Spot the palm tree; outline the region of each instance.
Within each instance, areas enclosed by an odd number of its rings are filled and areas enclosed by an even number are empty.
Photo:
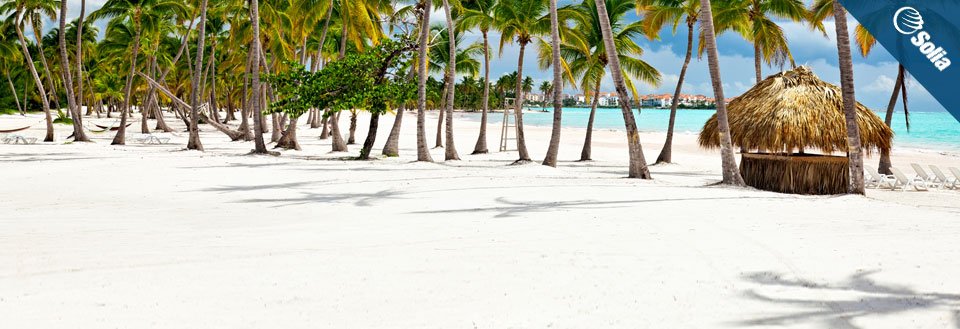
[[[639,134],[630,101],[621,66],[620,54],[617,49],[611,25],[611,20],[606,8],[605,0],[595,0],[600,29],[610,68],[611,76],[619,96],[621,109],[623,114],[628,141],[629,159],[629,178],[652,179],[642,149],[639,139]],[[617,0],[606,0],[612,2]]]
[[[260,67],[259,60],[250,60],[253,62],[251,76],[251,102],[254,114],[254,132],[255,148],[253,153],[258,154],[269,154],[266,148],[263,137],[263,115],[260,106],[261,102]],[[260,28],[259,5],[259,0],[250,0],[250,19],[252,35],[252,40],[249,50],[252,55],[251,58],[257,58],[261,48],[260,41]]]
[[[563,61],[567,63],[573,76],[579,77],[582,89],[587,95],[592,93],[593,97],[584,144],[581,154],[581,161],[589,161],[592,157],[592,134],[598,103],[601,82],[606,78],[606,71],[611,61],[604,40],[599,9],[594,1],[586,1],[575,8],[583,14],[575,23],[570,41],[562,46]],[[643,53],[643,49],[634,41],[644,35],[643,25],[639,22],[627,23],[627,14],[635,10],[636,2],[628,0],[607,0],[605,6],[609,15],[603,18],[611,22],[611,32],[614,39],[616,56],[621,68],[617,73],[624,79],[625,85],[635,99],[640,100],[640,95],[635,80],[658,86],[662,75],[653,67],[639,58]]]
[[[563,84],[562,77],[563,68],[559,64],[561,60],[560,49],[561,40],[560,33],[560,24],[556,0],[550,0],[551,40],[552,55],[553,69],[553,83],[545,82],[540,86],[545,98],[547,93],[552,89],[556,89],[554,96],[553,94],[554,112],[552,131],[547,153],[544,160],[543,165],[547,166],[556,167],[561,135],[562,113],[562,105],[559,100],[559,90]]]
[[[538,88],[540,92],[544,95],[543,106],[544,110],[546,107],[547,100],[548,98],[550,93],[552,93],[553,88],[553,84],[549,81],[543,81]],[[555,49],[559,50],[559,47],[553,47],[550,49]],[[562,78],[562,70],[561,68],[561,80]],[[562,79],[561,82],[562,84]]]
[[[717,106],[718,129],[720,134],[721,153],[723,178],[722,184],[737,186],[746,186],[737,166],[730,131],[722,82],[720,73],[719,58],[716,42],[714,19],[710,0],[701,0],[701,27],[704,43],[704,47],[708,57],[709,68]]]
[[[432,8],[432,0],[423,0],[418,8],[420,25],[420,30],[418,54],[418,104],[417,139],[418,161],[425,162],[431,162],[433,161],[428,148],[425,135],[425,114],[427,103],[427,91],[426,89],[428,77],[427,70],[428,58],[430,13]]]
[[[887,110],[885,116],[885,122],[888,127],[892,127],[892,121],[898,98],[902,93],[906,126],[909,131],[910,127],[909,110],[907,100],[906,71],[901,63],[898,67],[898,73],[891,97],[888,103]],[[821,31],[826,35],[826,32],[822,25],[823,21],[834,16],[834,0],[817,0],[811,7],[811,20],[815,27]],[[857,24],[854,33],[855,41],[862,56],[867,57],[875,46],[877,41],[862,24]],[[882,174],[892,174],[890,169],[892,166],[889,149],[881,150],[881,154],[878,166],[878,172]]]
[[[21,49],[28,68],[34,79],[42,105],[44,112],[46,124],[46,134],[44,140],[46,142],[54,142],[54,132],[47,94],[42,81],[37,71],[31,54],[28,48],[26,40],[23,31],[23,22],[22,7],[17,6],[13,15],[13,22],[18,38]]]
[[[460,21],[463,30],[467,30],[475,28],[479,29],[483,39],[484,67],[484,81],[482,101],[482,111],[479,136],[472,154],[484,154],[489,153],[486,136],[489,106],[490,80],[490,49],[488,35],[496,20],[493,10],[497,4],[497,0],[461,0],[462,4],[465,8]]]
[[[834,17],[836,25],[836,29],[842,92],[843,93],[844,111],[846,121],[848,141],[848,148],[847,152],[850,170],[850,177],[848,193],[865,195],[865,187],[862,150],[862,146],[860,138],[860,130],[857,122],[856,103],[852,58],[846,16],[846,10],[838,3],[834,3]]]
[[[451,37],[449,33],[442,33],[449,30],[442,26],[432,26],[431,31],[435,36],[428,54],[429,60],[429,70],[432,72],[442,72],[444,75],[443,104],[447,104],[449,90],[454,84],[455,74],[452,78],[449,73],[451,66],[456,73],[474,76],[478,74],[480,64],[476,59],[482,50],[480,43],[475,43],[462,47],[464,36],[463,31],[454,31],[453,36],[454,43],[450,44]],[[446,114],[445,111],[440,111],[437,128],[436,147],[443,147],[443,125]],[[451,54],[449,50],[451,47],[455,49],[455,61],[451,61]]]
[[[74,87],[70,67],[69,58],[67,54],[66,33],[66,19],[68,7],[66,1],[61,1],[58,37],[59,41],[59,49],[61,64],[62,79],[63,81],[68,103],[68,110],[73,116],[73,123],[74,131],[73,136],[75,142],[89,142],[82,125],[82,114],[80,108],[78,107],[74,93]]]
[[[659,32],[664,25],[671,24],[675,32],[681,22],[685,23],[687,30],[687,43],[685,57],[672,101],[666,140],[655,164],[672,163],[672,149],[676,120],[676,116],[683,85],[692,56],[694,32],[694,26],[699,19],[700,11],[700,0],[637,0],[637,8],[643,11],[644,17],[642,23],[645,32],[651,39],[658,38]]]
[[[532,41],[534,37],[546,34],[551,29],[549,13],[545,17],[542,12],[547,11],[548,3],[544,0],[514,0],[498,2],[494,9],[494,15],[497,19],[494,26],[501,31],[500,49],[501,55],[505,45],[516,42],[520,46],[517,70],[518,76],[523,77],[523,66],[526,48]],[[523,90],[522,79],[516,80],[515,107],[516,137],[519,156],[517,163],[523,163],[531,161],[526,145],[523,127]]]
[[[754,61],[757,84],[762,80],[762,63],[781,66],[788,61],[794,67],[793,58],[788,46],[788,42],[782,30],[774,19],[785,19],[797,22],[807,20],[809,14],[802,0],[724,0],[719,1],[722,5],[715,14],[714,18],[716,31],[734,30],[754,45]]]
[[[189,133],[187,149],[203,151],[203,147],[199,135],[199,116],[198,109],[202,95],[202,84],[200,83],[204,65],[204,55],[206,32],[206,28],[207,8],[208,0],[202,0],[200,10],[200,15],[198,25],[197,50],[195,69],[192,75],[190,103],[190,118]]]
[[[90,15],[90,20],[96,21],[100,19],[111,18],[118,20],[130,20],[133,24],[132,28],[134,35],[130,46],[131,50],[130,59],[131,63],[126,82],[124,93],[123,107],[121,109],[121,121],[116,135],[112,142],[113,145],[125,145],[126,123],[132,96],[134,75],[136,71],[138,55],[140,50],[141,35],[145,27],[155,27],[158,21],[167,18],[169,14],[184,15],[186,10],[182,2],[171,0],[108,0],[101,8]],[[112,26],[118,26],[112,22]]]
[[[457,29],[454,23],[451,7],[448,0],[442,0],[445,13],[448,39],[455,42],[448,42],[449,58],[448,66],[446,70],[447,90],[446,113],[447,117],[446,122],[446,134],[445,161],[460,160],[454,144],[453,121],[453,113],[455,98],[455,86],[457,59],[457,47],[455,34]]]
[[[24,115],[26,111],[25,106],[21,106],[19,96],[15,86],[14,81],[11,77],[15,68],[23,66],[22,57],[16,43],[13,29],[11,25],[4,24],[0,26],[0,69],[4,74],[11,94],[17,107],[18,112]]]

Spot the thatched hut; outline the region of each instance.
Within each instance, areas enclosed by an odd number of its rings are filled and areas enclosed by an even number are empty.
[[[731,101],[727,106],[732,142],[743,151],[740,169],[748,185],[761,189],[784,193],[809,194],[836,194],[845,193],[849,179],[847,156],[831,156],[836,152],[847,152],[847,136],[841,89],[819,79],[809,68],[801,66],[793,70],[770,76],[739,97]],[[876,150],[890,150],[894,132],[875,113],[858,102],[857,117],[864,151],[869,154]],[[717,118],[715,114],[705,125],[699,137],[700,147],[715,148],[720,147]],[[819,151],[820,155],[809,154],[808,151]]]

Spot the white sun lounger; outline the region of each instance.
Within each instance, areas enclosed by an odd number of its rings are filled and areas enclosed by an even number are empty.
[[[866,182],[866,187],[871,188],[876,188],[880,189],[885,188],[889,188],[893,189],[894,185],[897,181],[895,177],[891,175],[885,175],[881,174],[875,169],[869,166],[864,166],[865,170],[869,178],[868,178]]]
[[[902,173],[899,169],[892,167],[890,169],[893,173],[896,180],[891,190],[895,190],[899,189],[905,191],[908,187],[912,187],[918,191],[928,191],[929,189],[928,185],[926,181],[918,177],[914,177],[913,179],[908,179],[906,175]]]
[[[930,168],[936,178],[941,182],[944,188],[955,189],[960,187],[960,179],[956,178],[948,178],[940,168],[934,165],[929,165]]]
[[[916,163],[912,163],[911,166],[917,174],[917,178],[919,178],[927,182],[928,186],[931,186],[939,188],[943,188],[945,182],[939,179],[938,177],[929,175],[924,169],[923,167]]]
[[[141,144],[155,144],[159,145],[168,143],[170,140],[170,138],[164,137],[159,137],[155,135],[151,134],[145,134],[135,140]]]
[[[38,138],[27,137],[20,135],[8,135],[3,138],[2,141],[5,144],[22,144],[26,145],[31,144],[35,144]]]
[[[956,182],[958,188],[960,188],[960,169],[959,169],[955,167],[949,167],[948,169],[952,174],[953,175]]]

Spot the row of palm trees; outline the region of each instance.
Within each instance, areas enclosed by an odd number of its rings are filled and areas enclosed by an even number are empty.
[[[777,22],[783,19],[807,23],[821,31],[828,12],[843,10],[831,0],[820,0],[809,9],[799,0],[603,0],[586,0],[558,8],[555,0],[213,0],[109,0],[100,8],[68,24],[65,0],[1,0],[0,13],[5,14],[0,42],[0,67],[6,68],[8,86],[14,95],[22,95],[32,88],[33,98],[16,99],[20,109],[39,103],[47,119],[47,140],[53,140],[51,105],[65,109],[74,122],[74,141],[86,141],[83,115],[119,112],[119,130],[112,143],[124,145],[128,118],[139,111],[141,132],[149,132],[148,120],[156,120],[156,129],[170,131],[162,113],[172,111],[189,129],[188,149],[203,150],[198,125],[209,124],[236,140],[255,141],[255,153],[269,153],[263,135],[268,131],[278,147],[300,149],[295,136],[299,118],[264,112],[277,97],[270,84],[262,82],[259,75],[285,71],[300,66],[317,72],[328,63],[374,47],[394,33],[417,37],[420,46],[408,78],[420,80],[417,102],[397,108],[397,121],[383,154],[397,156],[396,138],[405,107],[417,108],[418,160],[432,162],[425,134],[425,117],[431,73],[443,75],[437,138],[436,146],[445,147],[445,160],[460,159],[454,140],[453,108],[458,104],[457,75],[470,77],[472,85],[481,84],[482,96],[476,97],[484,117],[472,154],[487,153],[487,120],[492,91],[504,97],[505,83],[513,83],[511,95],[521,101],[534,85],[524,74],[524,60],[531,45],[536,45],[539,69],[552,69],[555,77],[541,89],[553,93],[554,127],[544,165],[556,166],[562,116],[560,92],[571,87],[597,96],[601,81],[611,77],[621,98],[630,154],[629,177],[650,178],[629,100],[639,100],[640,84],[659,85],[662,74],[642,59],[641,38],[657,39],[664,26],[687,27],[687,51],[675,92],[679,95],[693,54],[694,37],[698,35],[698,54],[707,54],[718,99],[723,99],[714,33],[736,32],[754,45],[757,80],[761,80],[763,64],[779,66],[794,62],[785,35]],[[345,151],[354,138],[358,108],[349,112],[351,125],[346,139],[339,126],[339,114],[313,108],[306,117],[311,128],[323,128],[322,137],[332,139],[332,151]],[[499,34],[499,53],[512,44],[519,48],[515,76],[495,82],[490,79],[491,34]],[[725,107],[720,103],[721,130],[726,136],[723,149],[724,183],[741,185],[727,131],[723,130]],[[522,102],[514,102],[519,163],[532,161],[524,134]],[[674,97],[666,143],[656,163],[670,163],[678,97]],[[589,161],[593,121],[598,100],[594,97],[581,159]],[[57,19],[56,38],[42,37],[44,19]],[[445,23],[431,27],[431,11],[442,9]],[[97,41],[95,21],[107,21],[103,37]],[[480,33],[482,41],[468,44],[465,35],[472,30]],[[840,38],[841,67],[848,65]],[[869,44],[869,35],[858,32],[858,41]],[[31,41],[23,34],[28,26],[35,33]],[[836,14],[838,32],[846,17]],[[639,13],[641,21],[630,21],[630,13]],[[239,120],[236,129],[228,123]]]

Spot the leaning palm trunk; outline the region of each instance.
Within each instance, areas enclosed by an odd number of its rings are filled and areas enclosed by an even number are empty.
[[[34,32],[35,40],[39,50],[38,53],[45,75],[46,81],[49,85],[47,90],[48,94],[48,99],[53,101],[58,111],[62,108],[61,104],[59,102],[59,98],[56,92],[56,86],[47,61],[46,56],[42,49],[43,49],[42,34],[42,25],[37,17],[40,16],[34,16],[31,22]]]
[[[523,70],[524,58],[527,42],[528,41],[521,41],[518,63],[516,90],[515,111],[516,137],[519,159],[514,163],[523,163],[532,161],[526,147],[523,126],[523,101],[524,97],[523,92]]]
[[[589,115],[584,144],[582,149],[580,161],[592,161],[592,135],[595,122],[595,118],[599,100],[599,91],[601,80],[598,79],[594,91],[594,96],[591,105],[591,110]]]
[[[484,30],[481,32],[483,37],[484,57],[484,83],[480,129],[479,136],[472,154],[485,154],[489,152],[487,145],[487,139],[486,135],[489,105],[490,82],[490,63],[489,48],[488,31]]]
[[[399,139],[402,126],[402,122],[404,113],[404,108],[400,107],[397,111],[396,116],[386,143],[382,152],[383,155],[389,157],[399,157]]]
[[[560,62],[560,46],[559,23],[556,0],[550,0],[551,38],[552,49],[553,79],[554,92],[553,99],[554,112],[552,132],[548,150],[543,165],[556,167],[561,135],[562,111],[562,105],[560,99],[560,92],[563,84],[561,67]]]
[[[456,48],[455,35],[455,28],[449,3],[449,0],[443,0],[443,5],[445,9],[445,13],[449,40],[449,50],[448,79],[449,84],[447,94],[446,115],[447,113],[445,132],[446,138],[445,161],[460,160],[459,156],[454,143],[453,120],[453,111],[455,99]]]
[[[12,80],[10,76],[9,71],[5,71],[5,75],[8,83],[8,85],[11,91],[11,95],[13,95],[17,109],[21,114],[21,115],[25,115],[25,111],[23,107],[21,105],[19,99],[19,95],[18,95]]]
[[[838,1],[834,6],[834,15],[836,26],[837,40],[842,89],[848,141],[847,155],[849,160],[850,177],[848,189],[848,193],[865,195],[865,187],[862,150],[860,136],[860,131],[857,121],[857,113],[852,60],[846,15],[846,11]]]
[[[426,94],[427,70],[427,52],[429,32],[430,17],[430,13],[432,9],[432,0],[424,0],[420,9],[420,30],[418,56],[418,94],[417,145],[418,161],[429,162],[433,162],[427,143],[425,129]]]
[[[725,98],[720,74],[719,63],[719,57],[716,45],[716,39],[714,27],[712,10],[710,0],[702,0],[701,5],[701,27],[705,42],[708,56],[709,68],[717,105],[718,129],[720,137],[723,178],[722,184],[737,186],[746,186],[737,166],[731,138]]]
[[[672,163],[672,146],[674,135],[677,111],[682,88],[689,65],[692,58],[693,32],[694,25],[692,20],[687,22],[688,29],[687,46],[685,58],[679,77],[676,89],[672,101],[667,134],[665,143],[655,164]]]
[[[905,68],[901,65],[899,65],[898,74],[890,101],[889,101],[885,117],[885,123],[887,126],[892,128],[892,121],[894,112],[898,99],[899,94],[903,91],[904,97],[904,106],[906,111],[907,102],[906,99],[906,89],[904,85],[905,81]],[[893,173],[890,169],[892,166],[889,149],[881,149],[881,155],[878,167],[878,172],[882,174],[890,175]]]
[[[299,117],[295,116],[291,116],[288,127],[283,133],[282,136],[275,146],[277,148],[300,150],[302,149],[298,141],[297,136],[297,126]]]
[[[332,140],[332,152],[347,152],[348,150],[347,144],[344,139],[342,134],[339,128],[339,123],[340,111],[335,113],[331,113],[328,120],[330,123],[330,133]]]
[[[187,149],[203,151],[204,149],[199,137],[199,115],[198,110],[202,96],[203,86],[201,82],[201,77],[203,73],[205,40],[205,33],[207,9],[208,0],[203,0],[200,9],[201,11],[198,25],[197,50],[195,69],[193,73],[191,90],[190,103],[191,107],[190,112],[190,116],[189,135]]]
[[[617,91],[619,95],[619,99],[624,119],[628,142],[629,158],[629,178],[652,179],[645,160],[642,148],[639,139],[639,134],[629,97],[623,77],[618,53],[614,42],[609,18],[604,0],[595,0],[599,17],[600,25],[611,74]]]
[[[74,130],[73,135],[75,142],[89,142],[82,125],[82,114],[80,108],[78,107],[74,92],[73,78],[70,69],[70,63],[67,55],[66,36],[66,27],[67,5],[66,1],[61,1],[61,12],[60,16],[58,37],[59,41],[59,49],[61,60],[61,68],[62,78],[68,102],[68,111],[73,115],[73,126]],[[81,46],[78,44],[78,48]]]
[[[46,134],[44,140],[46,142],[54,142],[54,130],[46,90],[33,62],[32,56],[30,53],[22,31],[21,23],[15,21],[15,27],[20,43],[21,49],[25,57],[27,66],[34,79],[41,101],[45,116],[46,124]],[[17,12],[15,14],[15,20],[19,19],[21,13]]]
[[[117,133],[112,142],[112,145],[125,145],[125,139],[127,120],[131,105],[132,87],[135,72],[136,72],[137,57],[139,53],[139,48],[142,29],[138,21],[135,25],[136,30],[132,48],[130,69],[127,77],[124,94],[125,96],[123,106],[121,109],[120,118],[120,124],[118,128]]]

